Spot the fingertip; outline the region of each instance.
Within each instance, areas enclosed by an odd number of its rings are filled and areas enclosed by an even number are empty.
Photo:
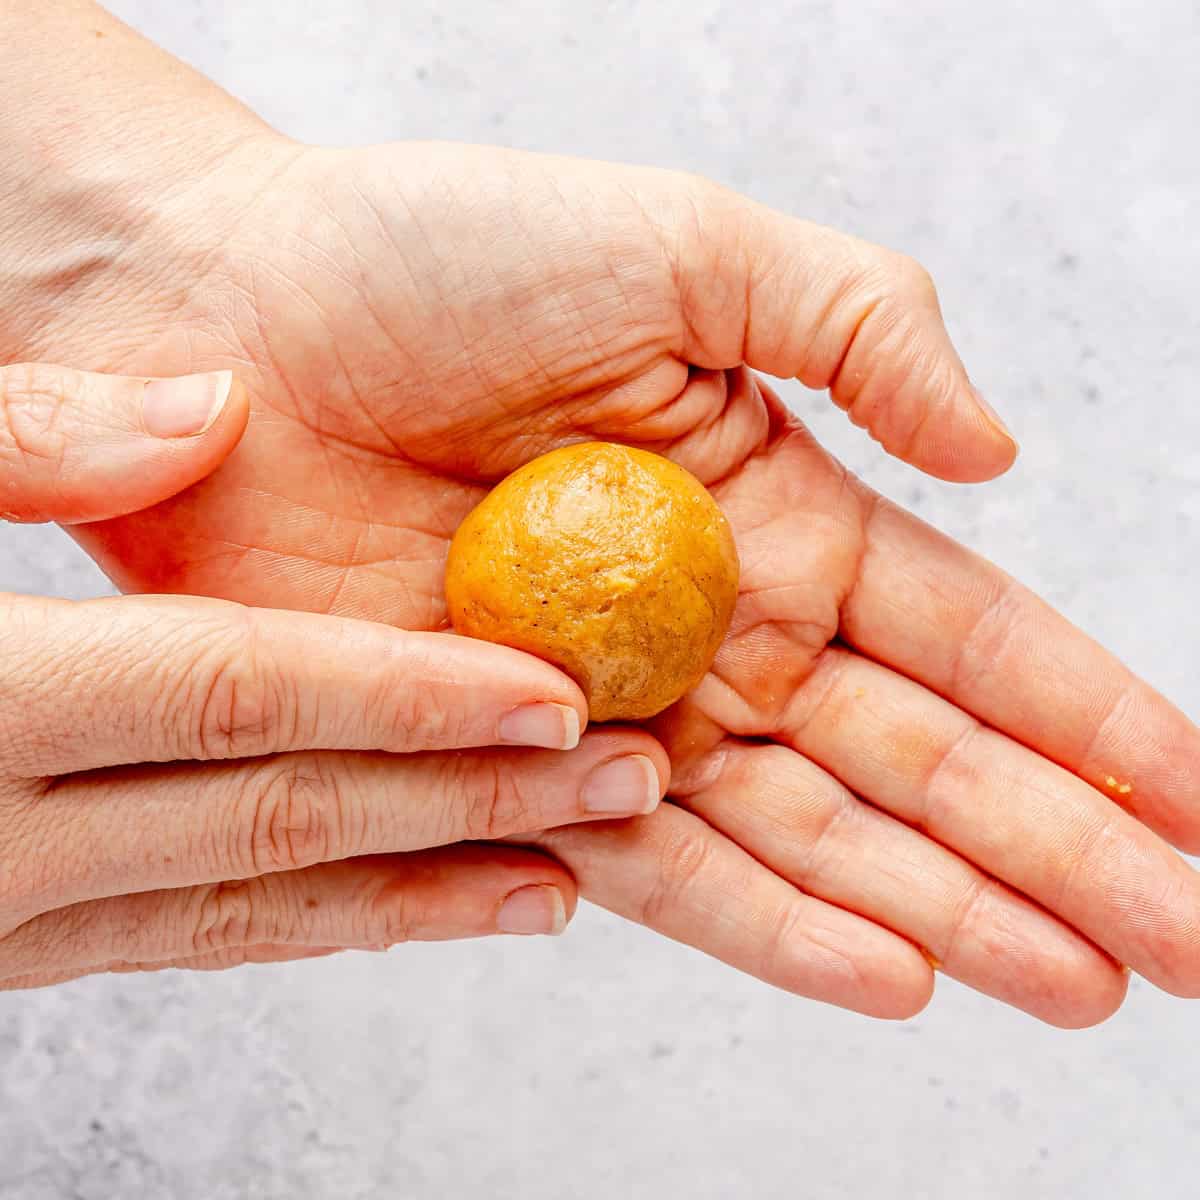
[[[1130,971],[1108,954],[1071,930],[1061,927],[1057,943],[1042,941],[1040,961],[1014,962],[1009,973],[1013,985],[1003,990],[986,989],[998,998],[1052,1027],[1068,1030],[1079,1030],[1094,1027],[1111,1018],[1121,1008],[1128,992]]]
[[[498,933],[531,936],[557,936],[564,932],[569,920],[564,897],[560,889],[551,884],[535,884],[519,888],[508,894],[501,903],[496,920]]]
[[[496,928],[499,933],[551,936],[561,935],[574,919],[578,908],[578,888],[575,878],[562,864],[533,848],[492,846],[488,848],[497,866],[510,877],[503,883],[496,912]]]
[[[1014,459],[1018,453],[1019,447],[1011,431],[981,391],[975,385],[970,385],[971,394],[976,406],[994,435],[1007,445]]]
[[[168,500],[214,471],[233,450],[246,430],[250,405],[244,387],[227,371],[163,379],[97,374],[49,364],[21,364],[0,369],[0,394],[10,420],[0,423],[0,452],[6,442],[33,447],[33,451],[0,462],[0,483],[12,499],[5,505],[18,519],[81,525],[126,515]]]
[[[968,431],[961,436],[963,444],[974,449],[975,477],[965,482],[985,482],[1006,473],[1014,464],[1019,454],[1019,445],[1010,430],[980,391],[969,384],[970,399],[963,402],[963,407],[970,416]]]
[[[214,429],[234,401],[234,373],[226,370],[201,374],[147,380],[142,387],[141,404],[142,429],[152,437],[167,440],[200,437]]]
[[[910,953],[895,956],[889,961],[881,964],[873,987],[869,993],[869,1005],[859,1010],[866,1014],[883,1020],[904,1021],[913,1019],[926,1009],[932,1000],[936,987],[936,968],[921,951],[914,946]]]
[[[586,724],[587,718],[586,708],[582,714],[577,709],[564,707],[563,715],[564,721],[564,749],[570,750],[578,747],[582,734],[583,728]]]
[[[1122,1006],[1128,993],[1130,974],[1127,968],[1113,967],[1103,978],[1090,980],[1090,986],[1075,988],[1063,995],[1060,1003],[1050,1010],[1033,1014],[1054,1027],[1066,1030],[1085,1030],[1099,1025],[1112,1018]]]
[[[1005,426],[969,394],[952,404],[956,415],[949,421],[932,419],[922,423],[915,437],[902,447],[884,446],[892,453],[931,476],[949,482],[966,484],[987,482],[1005,474],[1015,464],[1020,447]]]
[[[659,798],[660,802],[665,799],[670,785],[670,763],[665,751],[661,747],[657,747],[660,752],[656,755],[649,755],[658,777],[659,791]]]
[[[657,780],[659,801],[666,797],[671,781],[671,762],[666,750],[656,738],[642,728],[604,725],[589,732],[585,740],[590,747],[601,749],[606,756],[615,758],[618,754],[641,757],[650,762]]]
[[[771,970],[763,977],[789,991],[881,1020],[907,1020],[924,1010],[932,998],[936,975],[930,962],[912,942],[860,915],[804,896],[799,914],[788,917],[796,930],[779,949]]]
[[[171,438],[175,453],[186,455],[199,473],[197,479],[202,478],[220,466],[240,443],[248,428],[251,406],[247,388],[232,371],[225,370],[198,379],[211,380],[212,403],[199,428],[174,435],[159,433],[154,436]],[[162,381],[152,381],[147,389],[146,408],[152,403],[150,389]],[[150,418],[146,415],[145,420],[149,431]]]
[[[644,730],[631,728],[622,732],[629,741],[629,750],[649,759],[657,776],[660,800],[666,796],[671,780],[671,761],[665,749],[659,741]]]
[[[391,637],[395,665],[406,680],[419,682],[425,690],[421,705],[434,711],[462,711],[466,721],[452,723],[448,731],[439,721],[415,738],[411,729],[403,729],[400,744],[404,750],[429,749],[446,750],[498,745],[568,751],[577,747],[588,724],[588,707],[580,687],[559,668],[525,651],[447,629],[436,632],[394,631]]]
[[[574,877],[562,864],[555,863],[556,873],[554,884],[558,891],[562,901],[564,917],[564,926],[569,926],[577,914],[579,902],[579,895],[578,886]]]
[[[497,728],[499,744],[567,751],[575,749],[581,741],[581,720],[586,720],[586,713],[582,719],[578,710],[572,706],[551,702],[534,702],[520,705],[501,715]]]
[[[109,465],[109,475],[120,475],[121,485],[110,490],[106,516],[119,516],[168,500],[216,471],[236,448],[247,430],[251,406],[246,388],[230,369],[177,377],[143,380],[140,390],[140,413],[132,414],[132,430],[138,434]],[[122,386],[122,381],[113,381],[113,386]]]
[[[250,401],[248,392],[244,384],[234,372],[230,371],[223,374],[228,375],[228,390],[225,402],[215,417],[208,431],[235,444],[241,439],[248,425],[250,414]]]
[[[500,842],[490,843],[462,843],[433,852],[444,861],[452,861],[472,879],[494,889],[496,911],[514,892],[536,888],[550,888],[555,890],[561,899],[563,923],[568,925],[577,911],[579,895],[575,876],[559,861],[535,846]]]

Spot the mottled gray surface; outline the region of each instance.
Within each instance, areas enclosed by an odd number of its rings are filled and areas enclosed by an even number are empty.
[[[814,395],[787,393],[825,439],[870,481],[1027,579],[1192,713],[1200,713],[1197,534],[1200,520],[1200,168],[1198,160],[1200,21],[1194,0],[1031,0],[994,6],[885,0],[748,5],[697,0],[462,3],[123,0],[115,8],[297,135],[330,142],[441,135],[692,168],[772,202],[918,254],[935,272],[960,348],[1025,445],[1018,469],[986,489],[941,487],[887,461]],[[882,1025],[790,998],[590,909],[565,940],[424,947],[218,976],[94,980],[40,994],[0,996],[0,1200],[448,1197],[608,1198],[1012,1198],[1191,1197],[1200,1112],[1199,1010],[1135,982],[1127,1008],[1107,1026],[1081,1034],[1057,1033],[943,981],[930,1010],[906,1026]],[[0,587],[82,596],[104,584],[56,532],[1,531]]]

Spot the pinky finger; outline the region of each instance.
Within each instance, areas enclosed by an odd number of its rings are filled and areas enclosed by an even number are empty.
[[[414,940],[448,940],[498,934],[560,934],[576,907],[576,889],[572,877],[556,862],[534,852],[508,847],[462,845],[409,854],[359,858],[239,881],[89,901],[31,919],[0,941],[0,988],[39,986],[103,970],[146,969],[156,963],[218,967],[251,960],[250,953],[382,946]]]
[[[169,960],[131,963],[123,960],[75,970],[26,975],[0,980],[0,991],[27,990],[55,986],[94,975],[156,972],[171,969],[203,971],[221,971],[244,965],[290,962],[327,957],[340,953],[342,947],[308,947],[265,945]]]
[[[626,821],[567,827],[541,834],[539,840],[574,871],[586,899],[790,992],[877,1017],[906,1020],[929,1002],[935,981],[930,964],[914,944],[865,918],[804,893],[691,812],[667,803],[650,815]]]

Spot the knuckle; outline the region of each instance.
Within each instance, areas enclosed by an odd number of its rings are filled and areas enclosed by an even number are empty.
[[[796,882],[803,887],[817,879],[835,874],[846,853],[846,845],[854,840],[854,830],[860,811],[857,801],[848,794],[834,788],[813,788],[797,800],[802,810],[798,813],[803,859],[795,873]]]
[[[0,451],[5,459],[20,460],[35,458],[60,464],[68,447],[63,417],[68,401],[66,372],[39,364],[21,364],[0,369]]]
[[[370,944],[399,945],[415,939],[423,923],[418,912],[419,905],[401,882],[392,882],[375,892],[361,908],[360,927],[349,940],[349,944]]]
[[[221,882],[201,889],[191,917],[190,955],[206,955],[227,951],[235,947],[272,942],[284,942],[294,935],[294,923],[282,909],[277,895],[272,895],[261,879]]]
[[[764,922],[765,932],[759,965],[759,972],[763,978],[772,979],[786,975],[795,958],[795,947],[798,941],[805,937],[803,922],[804,910],[794,903]]]
[[[967,881],[964,889],[954,905],[946,923],[941,946],[934,949],[944,963],[952,967],[956,961],[960,947],[974,938],[978,929],[988,926],[988,911],[992,903],[995,886],[985,875],[972,875]]]
[[[984,761],[980,743],[989,738],[988,730],[970,717],[964,717],[958,729],[929,747],[921,767],[920,782],[915,789],[916,803],[909,819],[915,827],[937,838],[953,827],[955,807],[964,791],[975,787]]]
[[[443,644],[424,635],[388,630],[386,639],[380,642],[378,660],[384,665],[375,682],[366,692],[371,713],[392,713],[389,723],[390,743],[386,748],[395,752],[412,752],[435,749],[442,750],[470,744],[471,727],[475,717],[470,700],[458,686],[441,686],[448,679]],[[363,725],[372,726],[376,723],[368,713],[362,713]]]
[[[697,255],[730,252],[727,247],[719,251],[706,238],[707,232],[714,223],[737,239],[739,252],[743,251],[744,223],[733,218],[743,203],[735,193],[705,175],[688,171],[668,171],[662,176],[667,186],[660,192],[651,189],[642,203],[642,210],[654,223],[660,236],[669,236],[676,277],[680,283],[687,274],[687,261]],[[728,300],[720,275],[712,271],[704,286],[718,289],[718,301],[706,301],[719,310]],[[702,290],[688,288],[687,299],[694,305],[702,302]]]
[[[253,961],[254,957],[249,946],[240,946],[230,948],[217,954],[199,959],[175,960],[171,965],[178,969],[213,971],[222,971],[242,967]]]
[[[458,793],[462,807],[462,828],[467,839],[484,841],[534,828],[537,801],[523,782],[520,772],[511,761],[499,756],[459,756],[450,770],[459,777],[450,786]]]
[[[198,670],[192,672],[189,687],[196,702],[190,706],[192,720],[191,741],[204,759],[237,758],[284,750],[297,744],[303,738],[298,697],[285,672],[262,649],[254,617],[244,609],[231,626],[225,622],[221,633],[212,633],[200,648]]]
[[[974,612],[965,614],[967,621],[959,617],[960,634],[954,639],[950,663],[950,686],[954,694],[968,695],[989,687],[994,680],[1003,677],[1013,650],[1021,652],[1034,628],[1036,613],[1032,610],[1028,592],[1012,578],[1004,577],[992,590],[986,601]]]
[[[0,937],[5,936],[34,916],[55,907],[55,900],[72,870],[72,860],[78,857],[53,844],[52,833],[38,817],[38,795],[14,784],[0,784],[0,819],[3,823],[3,834],[0,838]]]
[[[10,679],[18,683],[16,687],[0,686],[0,768],[14,777],[27,778],[45,774],[45,765],[59,747],[70,742],[72,734],[55,727],[54,721],[44,719],[48,712],[52,719],[61,705],[63,678],[61,664],[45,653],[43,647],[13,638],[11,644],[0,645],[0,680],[6,685]],[[0,627],[8,633],[12,629],[3,624],[4,616],[0,613]],[[6,803],[6,797],[0,795],[0,804]]]
[[[77,904],[46,914],[37,914],[13,927],[12,921],[6,921],[0,931],[0,979],[8,979],[33,974],[56,973],[63,969],[63,964],[86,964],[94,958],[95,927],[89,905]],[[86,972],[86,967],[80,967],[80,972]]]
[[[689,894],[709,870],[713,847],[702,831],[689,827],[675,829],[668,835],[659,848],[659,870],[657,879],[641,903],[639,916],[640,922],[650,927],[657,927],[666,915],[675,910],[686,907]]]
[[[253,771],[242,789],[243,818],[234,822],[236,843],[230,858],[254,876],[299,869],[328,861],[343,842],[342,833],[345,827],[344,794],[335,769],[320,755],[304,755],[271,762]]]
[[[386,711],[386,706],[399,707],[395,720],[396,735],[398,740],[397,752],[444,748],[462,744],[465,724],[465,714],[442,701],[433,688],[427,691],[417,687],[402,691],[399,702],[394,694],[381,698],[380,707]]]
[[[1107,774],[1102,764],[1113,757],[1113,750],[1126,731],[1137,722],[1140,697],[1140,689],[1136,680],[1125,678],[1118,681],[1114,688],[1107,689],[1093,700],[1085,719],[1087,731],[1082,752],[1076,757],[1077,771],[1081,776],[1106,778]],[[1117,792],[1118,803],[1128,797],[1128,793]],[[1188,849],[1176,842],[1177,848]]]

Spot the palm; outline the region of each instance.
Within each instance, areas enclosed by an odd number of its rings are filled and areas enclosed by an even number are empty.
[[[1137,883],[1161,908],[1164,877],[1195,885],[1156,837],[1093,790],[1118,763],[1139,781],[1140,815],[1179,840],[1196,838],[1167,795],[1187,773],[1192,728],[1154,697],[1137,738],[1105,725],[1109,697],[1151,693],[995,572],[874,499],[819,450],[742,363],[825,387],[877,436],[923,466],[963,478],[1001,464],[962,400],[961,369],[918,293],[811,289],[772,304],[757,294],[801,271],[782,255],[757,264],[719,226],[725,210],[693,206],[658,177],[479,153],[459,172],[460,151],[427,149],[361,155],[308,154],[292,163],[261,217],[241,225],[224,266],[196,283],[166,342],[104,365],[164,373],[234,363],[256,397],[256,416],[244,445],[215,477],[155,511],[81,531],[81,538],[125,589],[193,592],[434,629],[443,623],[442,574],[448,538],[491,481],[553,445],[581,438],[614,438],[670,454],[710,484],[736,529],[744,571],[735,624],[710,676],[654,726],[674,760],[676,805],[629,825],[553,831],[546,839],[594,899],[784,985],[875,1012],[907,1012],[924,997],[928,969],[911,944],[926,947],[960,978],[1056,1021],[1092,1020],[1119,1001],[1123,979],[1092,941],[1180,991],[1195,987],[1200,971],[1182,954],[1190,929],[1182,900],[1168,916],[1168,954],[1113,907],[1122,865],[1098,848],[1083,870],[1049,851],[1075,828],[1099,821],[1154,865]],[[1022,647],[1049,631],[1062,641],[1064,669],[1052,681],[1029,679]],[[824,248],[823,235],[796,226],[773,237],[798,240],[797,260]],[[1003,805],[989,770],[1032,798]],[[927,311],[908,328],[894,306],[910,300]],[[1035,796],[1055,795],[1055,820],[1041,822]],[[980,733],[971,714],[1012,736]],[[955,454],[975,434],[976,458]]]
[[[122,368],[164,371],[237,357],[260,411],[245,447],[217,478],[150,514],[87,532],[124,585],[209,593],[363,615],[411,627],[434,627],[441,621],[441,561],[446,541],[487,484],[565,438],[611,437],[675,452],[709,479],[726,476],[750,456],[765,432],[764,405],[756,398],[728,409],[721,374],[690,375],[668,256],[647,214],[616,188],[621,211],[580,181],[580,199],[603,211],[595,228],[579,231],[580,214],[565,209],[514,248],[488,247],[484,265],[462,258],[481,228],[512,228],[562,195],[530,196],[530,183],[506,177],[504,157],[496,156],[492,175],[478,174],[452,200],[439,193],[437,165],[424,159],[423,180],[401,204],[394,186],[404,160],[375,164],[365,178],[321,169],[321,200],[285,213],[286,226],[247,231],[237,273],[199,291],[165,343],[118,361]],[[254,300],[234,329],[220,319],[232,288]],[[257,502],[229,512],[228,496],[246,488]],[[312,196],[305,163],[293,189]],[[325,228],[313,236],[314,206]]]
[[[862,531],[842,510],[841,471],[804,437],[780,438],[790,420],[767,389],[744,371],[698,370],[687,361],[689,331],[683,319],[669,253],[652,218],[634,195],[583,175],[572,198],[543,176],[544,195],[512,180],[506,156],[494,156],[491,173],[474,173],[468,193],[439,194],[437,166],[425,161],[425,182],[399,207],[392,194],[398,162],[325,187],[327,243],[304,233],[313,216],[308,206],[291,213],[297,227],[254,234],[241,287],[254,298],[253,325],[231,332],[248,357],[262,412],[247,444],[218,476],[154,512],[88,529],[84,535],[127,590],[170,590],[366,617],[410,628],[435,629],[444,625],[443,562],[450,537],[489,483],[563,440],[612,437],[671,455],[712,485],[742,539],[741,614],[713,676],[727,686],[702,686],[681,710],[656,723],[657,732],[676,745],[676,768],[697,757],[697,717],[704,716],[709,749],[725,734],[767,736],[782,704],[836,631],[838,602],[850,589]],[[480,230],[523,226],[519,255],[491,249],[485,286],[471,281],[478,267],[461,255]],[[771,523],[798,521],[811,558],[786,557],[793,580],[781,579],[770,546],[784,531]],[[201,331],[218,328],[215,312],[187,314]],[[182,369],[198,363],[165,363],[156,348],[146,369]],[[558,214],[531,230],[530,210]],[[688,748],[673,734],[687,712]],[[755,554],[756,531],[768,530],[763,552]],[[396,268],[396,245],[406,247],[403,271]],[[210,352],[227,361],[224,340]],[[231,507],[229,496],[255,497]]]

